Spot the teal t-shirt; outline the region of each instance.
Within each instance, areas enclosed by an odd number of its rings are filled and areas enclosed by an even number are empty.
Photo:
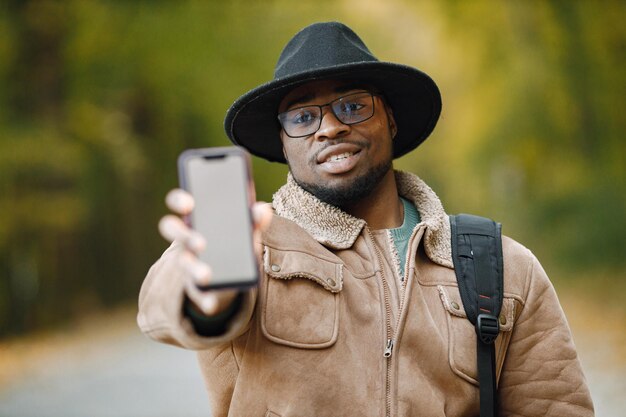
[[[397,251],[400,264],[400,272],[404,277],[404,269],[407,257],[408,246],[410,237],[415,227],[420,221],[420,216],[414,204],[402,197],[400,197],[404,208],[404,218],[403,223],[399,228],[389,229]]]

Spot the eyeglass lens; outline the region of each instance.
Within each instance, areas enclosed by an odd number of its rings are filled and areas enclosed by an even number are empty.
[[[329,103],[322,105],[316,105],[304,106],[281,113],[278,117],[287,135],[291,137],[301,137],[308,136],[316,132],[320,128],[323,115],[322,108],[327,106],[331,106],[331,111],[338,120],[343,123],[349,125],[362,122],[372,117],[374,113],[374,105],[372,93],[366,92],[360,92],[340,97]]]

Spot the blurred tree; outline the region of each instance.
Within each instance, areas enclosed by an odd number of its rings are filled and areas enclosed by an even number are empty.
[[[442,86],[444,108],[440,124],[432,139],[402,162],[404,166],[434,178],[451,211],[473,211],[503,220],[507,233],[519,239],[542,255],[549,264],[557,263],[569,273],[595,269],[619,272],[626,259],[620,237],[626,229],[623,213],[626,209],[625,141],[626,121],[622,114],[626,80],[623,49],[626,43],[626,32],[619,23],[626,15],[626,3],[619,2],[555,1],[538,2],[440,2],[433,13],[444,18],[435,24],[446,52],[429,51],[433,74]],[[415,17],[425,10],[424,3],[412,6]]]
[[[272,68],[284,43],[302,26],[318,20],[341,20],[354,27],[380,59],[411,64],[432,75],[442,90],[444,109],[437,131],[419,150],[399,160],[397,166],[419,173],[438,191],[450,212],[476,212],[504,222],[506,231],[552,261],[583,271],[595,269],[622,270],[626,261],[621,243],[626,205],[623,99],[625,94],[624,49],[626,38],[624,2],[550,1],[541,2],[364,0],[274,1],[179,1],[127,2],[100,0],[9,0],[0,4],[0,334],[17,333],[61,321],[84,311],[134,299],[147,268],[166,246],[154,227],[165,210],[162,201],[166,191],[176,185],[176,155],[187,147],[228,145],[222,126],[225,111],[238,95],[272,78]],[[267,200],[284,180],[286,167],[254,159],[258,198]]]

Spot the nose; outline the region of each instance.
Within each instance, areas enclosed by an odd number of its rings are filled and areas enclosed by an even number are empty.
[[[350,131],[351,127],[339,121],[330,109],[325,109],[322,115],[322,119],[320,127],[315,134],[315,140],[327,140],[332,139],[346,135]]]

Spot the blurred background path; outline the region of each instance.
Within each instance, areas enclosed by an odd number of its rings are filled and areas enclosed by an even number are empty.
[[[0,417],[139,417],[210,416],[208,402],[194,352],[152,342],[141,334],[134,323],[134,312],[131,308],[115,312],[104,317],[94,317],[65,330],[0,346]]]
[[[100,317],[91,318],[62,331],[0,345],[0,417],[74,417],[211,416],[194,353],[149,341],[135,327],[133,309],[128,308]],[[593,395],[598,417],[613,417],[626,416],[626,359],[623,327],[625,310],[609,310],[575,293],[560,291],[564,307],[568,316]],[[597,312],[605,311],[602,317]]]

